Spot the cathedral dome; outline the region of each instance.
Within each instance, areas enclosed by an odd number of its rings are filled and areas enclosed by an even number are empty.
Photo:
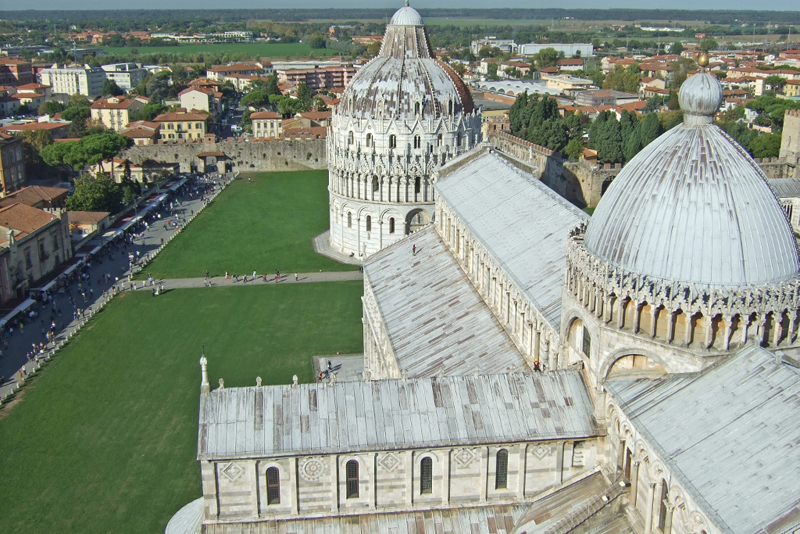
[[[418,12],[408,5],[396,11],[387,27],[380,53],[356,73],[348,84],[336,110],[340,115],[358,118],[413,119],[417,117],[422,119],[473,113],[474,108],[470,93],[463,81],[448,65],[436,59],[421,17]]]
[[[621,270],[658,279],[709,287],[736,287],[781,282],[797,276],[800,269],[797,246],[789,222],[759,167],[735,141],[713,124],[713,117],[722,99],[722,89],[717,79],[705,72],[688,78],[680,89],[679,100],[684,113],[684,122],[652,142],[625,166],[601,200],[588,226],[584,241],[586,249],[596,257]]]

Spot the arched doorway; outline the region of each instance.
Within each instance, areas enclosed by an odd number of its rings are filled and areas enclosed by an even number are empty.
[[[423,209],[416,209],[409,212],[406,217],[405,226],[405,236],[420,230],[430,222],[428,214]]]

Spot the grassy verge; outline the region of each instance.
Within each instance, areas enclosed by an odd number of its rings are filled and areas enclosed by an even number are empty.
[[[279,269],[284,272],[307,272],[356,270],[355,266],[342,264],[313,252],[312,238],[328,229],[329,217],[327,182],[327,170],[245,174],[233,183],[186,228],[179,237],[172,241],[147,268],[147,272],[158,278],[202,277],[207,269],[213,275],[235,274],[272,273]]]
[[[0,468],[5,493],[0,502],[0,533],[78,532],[86,534],[113,532],[162,533],[170,517],[185,504],[200,496],[200,477],[196,457],[200,346],[204,343],[212,386],[223,376],[226,386],[255,385],[256,376],[261,376],[265,384],[289,383],[294,373],[304,382],[312,379],[311,355],[361,351],[361,282],[176,290],[155,298],[145,292],[122,294],[91,322],[29,387],[24,389],[18,404],[0,412]]]

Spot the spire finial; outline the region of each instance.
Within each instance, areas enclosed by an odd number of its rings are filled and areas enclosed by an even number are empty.
[[[201,368],[201,394],[208,393],[210,392],[210,385],[208,381],[207,368],[207,358],[203,355],[199,361]]]
[[[409,7],[409,4],[410,6],[409,0],[405,0],[405,6],[408,7]]]

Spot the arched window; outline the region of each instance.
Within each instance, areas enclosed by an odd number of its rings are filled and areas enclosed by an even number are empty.
[[[449,101],[448,102],[448,112],[451,116],[453,113],[453,101],[451,100]]]
[[[443,138],[441,132],[437,137],[437,146],[442,146],[442,142]]]
[[[391,234],[395,233],[395,220],[394,218],[390,218],[389,221],[389,233]]]
[[[502,449],[497,452],[496,457],[495,489],[507,489],[508,462],[508,453],[506,449]]]
[[[459,148],[461,146],[462,142],[462,134],[460,131],[457,135],[456,144]]]
[[[347,499],[359,497],[359,466],[358,462],[354,460],[349,460],[346,465],[346,497]]]
[[[267,489],[268,505],[280,504],[280,479],[278,467],[270,467],[267,471]]]
[[[371,216],[368,215],[366,218],[366,230],[367,232],[371,232]]]
[[[348,228],[351,228],[352,226],[352,213],[350,212],[348,212],[347,216],[347,220]]]
[[[658,527],[663,533],[666,525],[668,491],[666,480],[662,480],[661,485],[660,497],[659,502],[659,510]]]
[[[366,138],[366,147],[372,147],[372,135],[371,133],[367,133]]]
[[[396,136],[397,135],[390,135],[389,140],[389,148],[396,148],[397,143]]]
[[[420,179],[421,178],[417,177],[415,179],[415,186],[414,184],[415,190],[415,194],[419,194],[420,192]]]
[[[421,138],[419,135],[415,135],[414,138],[414,148],[417,149],[421,147]]]
[[[415,115],[419,115],[420,113],[420,109],[421,107],[419,102],[416,102],[415,105]]]
[[[353,131],[349,131],[348,134],[348,144],[351,145],[353,144],[354,140],[354,135]]]
[[[379,181],[377,177],[373,177],[372,184],[372,191],[374,192],[378,191],[379,187]]]
[[[420,494],[432,494],[432,460],[430,457],[426,457],[421,460],[420,473]]]

